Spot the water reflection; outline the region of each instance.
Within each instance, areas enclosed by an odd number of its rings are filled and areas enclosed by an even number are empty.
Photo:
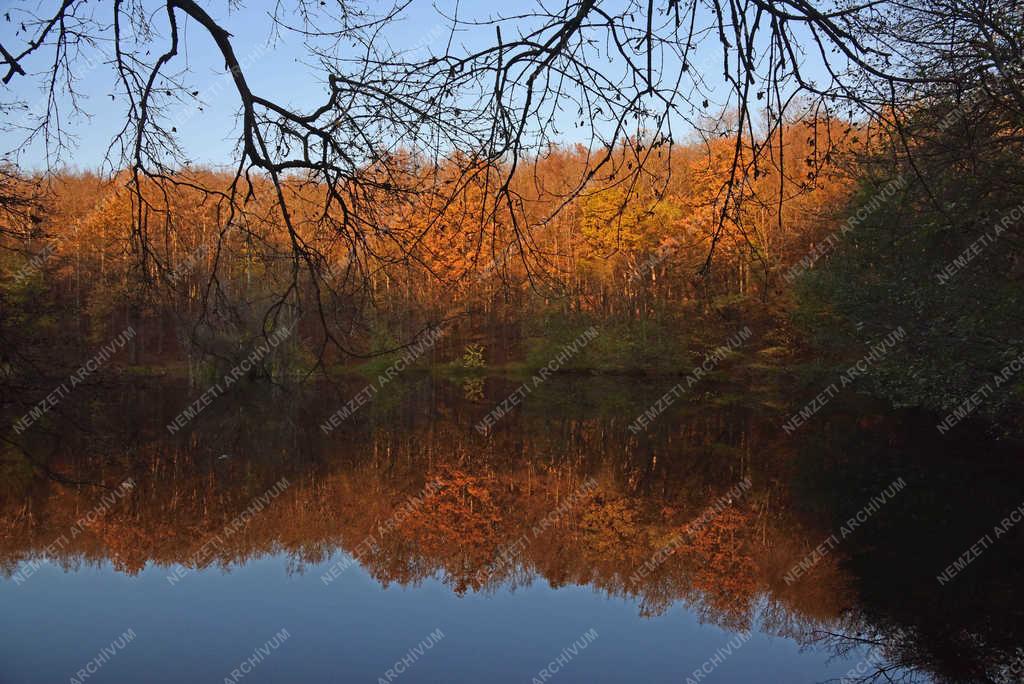
[[[628,603],[646,618],[683,610],[734,635],[756,630],[839,654],[839,676],[850,670],[865,681],[1017,682],[1024,602],[1017,580],[1024,544],[1020,529],[1013,529],[953,581],[941,586],[935,577],[1024,497],[1019,450],[966,433],[940,440],[927,416],[884,416],[871,406],[836,403],[792,437],[779,428],[785,405],[774,392],[736,397],[723,387],[663,415],[641,436],[625,428],[662,388],[656,384],[587,379],[551,381],[483,437],[472,426],[515,384],[494,380],[466,385],[422,378],[396,384],[326,437],[316,428],[353,388],[239,393],[208,407],[187,429],[171,436],[165,427],[196,392],[167,382],[112,396],[96,396],[68,408],[61,431],[36,430],[3,452],[0,564],[9,585],[28,584],[41,556],[69,571],[108,564],[127,576],[156,571],[172,585],[198,570],[241,568],[265,557],[287,559],[289,574],[314,578],[325,593],[346,573],[366,573],[384,588],[443,585],[453,596],[493,598],[543,582],[554,588],[587,587]],[[785,579],[791,569],[898,477],[908,485],[791,583]],[[125,480],[134,483],[131,493],[97,509]]]

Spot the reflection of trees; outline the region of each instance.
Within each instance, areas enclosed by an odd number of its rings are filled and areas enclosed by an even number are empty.
[[[112,483],[133,477],[138,488],[57,551],[55,559],[70,566],[109,560],[119,572],[136,573],[148,563],[194,567],[225,566],[269,554],[286,553],[295,572],[363,547],[360,562],[378,582],[411,584],[436,576],[457,592],[489,591],[542,578],[554,586],[587,585],[611,595],[638,599],[644,615],[660,614],[678,603],[689,606],[705,619],[733,630],[750,629],[755,617],[766,630],[801,641],[841,648],[839,633],[884,639],[902,630],[911,635],[891,650],[889,663],[965,677],[949,681],[1008,681],[992,675],[1014,655],[1016,593],[997,557],[982,585],[966,575],[952,587],[963,594],[948,604],[926,576],[961,551],[959,536],[923,560],[907,541],[956,529],[908,488],[873,525],[847,541],[791,586],[782,581],[788,570],[880,482],[891,481],[889,449],[909,442],[897,433],[842,432],[842,416],[822,419],[823,429],[797,442],[778,442],[772,421],[740,407],[691,414],[686,408],[665,417],[639,442],[610,417],[580,418],[550,402],[539,416],[526,410],[507,417],[486,440],[473,432],[474,419],[456,387],[443,387],[380,417],[372,412],[345,426],[324,442],[315,430],[317,397],[293,401],[289,412],[255,402],[245,410],[253,419],[240,425],[230,402],[212,408],[188,435],[169,438],[161,428],[183,403],[171,393],[164,409],[135,406],[130,398],[93,417],[91,427],[122,442],[97,451],[73,435],[65,436],[49,466],[82,480]],[[96,491],[32,478],[0,500],[0,565],[9,574],[65,532],[95,503]],[[236,534],[224,536],[223,527],[283,476],[293,484]],[[922,484],[915,454],[907,453],[900,467],[914,474],[914,482],[956,501],[955,483],[969,480],[966,471]],[[688,525],[742,477],[750,477],[754,487],[701,525]],[[676,551],[642,576],[635,571],[675,539]],[[419,508],[407,505],[431,484],[433,492]],[[196,555],[217,534],[224,538],[208,555]],[[125,435],[103,423],[108,420],[135,426]],[[852,438],[860,463],[842,444]],[[978,610],[973,616],[960,613],[961,604]],[[1002,553],[1019,553],[1009,539]],[[596,485],[573,498],[592,477]],[[933,461],[935,444],[922,446]],[[541,524],[556,509],[563,514]]]
[[[495,549],[499,548],[512,530],[503,513],[514,501],[509,487],[503,487],[498,477],[491,473],[471,474],[461,469],[442,466],[430,479],[439,484],[439,489],[426,505],[419,507],[397,528],[389,541],[413,555],[441,563],[445,574],[456,591],[461,593],[467,590],[475,573],[491,562]],[[386,581],[391,579],[387,562],[387,547],[383,565],[371,565],[373,572]]]
[[[550,418],[558,409],[546,404],[543,430],[529,427],[535,419],[527,413],[510,417],[486,442],[471,431],[471,421],[449,410],[446,399],[437,406],[410,409],[405,401],[389,430],[366,431],[354,423],[340,439],[319,444],[304,438],[294,422],[303,410],[283,416],[248,405],[244,425],[230,406],[211,407],[210,428],[172,439],[160,434],[165,416],[131,416],[147,427],[143,434],[122,435],[124,456],[109,460],[65,443],[54,467],[102,482],[130,475],[138,484],[136,491],[86,528],[61,551],[70,561],[111,561],[120,572],[136,573],[148,563],[202,567],[235,563],[273,552],[288,552],[297,571],[327,559],[338,549],[351,553],[369,538],[360,562],[380,581],[407,583],[438,575],[458,592],[488,590],[540,576],[555,585],[590,584],[613,595],[640,596],[645,613],[661,613],[680,600],[699,606],[708,619],[740,625],[747,622],[756,596],[769,587],[759,555],[752,509],[759,495],[756,491],[693,531],[686,525],[750,468],[745,455],[752,433],[749,418],[741,413],[691,416],[655,441],[657,448],[681,452],[681,457],[652,456],[609,419]],[[2,508],[5,533],[0,549],[5,569],[14,570],[19,559],[44,547],[89,508],[94,492],[35,482],[25,516],[22,497],[11,497]],[[224,535],[225,525],[282,476],[294,484],[236,534]],[[638,584],[629,577],[672,538],[685,531],[681,548]],[[436,489],[423,505],[408,510],[403,507],[430,482]],[[572,497],[591,476],[598,484],[576,500]],[[111,407],[111,415],[92,419],[117,422],[124,407]],[[184,403],[177,397],[167,397],[168,414]],[[104,424],[96,431],[118,435]]]
[[[862,628],[852,632],[841,632],[819,629],[809,631],[805,636],[807,642],[823,646],[840,658],[860,658],[841,679],[832,681],[840,681],[844,684],[871,684],[875,682],[909,684],[928,681],[923,674],[914,668],[915,663],[905,658],[903,649],[910,640],[905,632],[899,631],[887,634]]]
[[[877,515],[844,543],[843,571],[858,600],[842,613],[842,619],[795,634],[799,640],[826,646],[840,653],[872,643],[883,657],[879,665],[861,675],[861,681],[898,682],[925,681],[911,672],[927,673],[930,682],[1018,683],[1022,674],[1011,669],[1021,652],[1024,605],[1017,570],[1024,560],[1021,531],[1003,538],[950,583],[941,586],[935,576],[1021,501],[1019,447],[985,443],[983,436],[965,431],[956,442],[941,439],[933,429],[914,429],[913,423],[894,418],[865,429],[853,421],[830,421],[806,437],[793,460],[803,479],[792,494],[833,527],[863,503],[862,491],[875,491],[900,473],[914,484],[886,505],[885,515]],[[794,585],[802,589],[815,581],[813,573]],[[821,459],[827,453],[842,453],[842,458]]]
[[[801,637],[802,642],[823,647],[838,657],[860,656],[859,662],[841,681],[845,684],[873,684],[877,682],[908,684],[935,682],[942,684],[977,683],[982,684],[1008,684],[1021,682],[1021,649],[1002,651],[993,649],[977,634],[971,634],[934,623],[926,627],[915,627],[913,631],[893,625],[880,625],[867,622],[864,616],[854,613],[844,619],[843,624],[832,629],[808,629]]]

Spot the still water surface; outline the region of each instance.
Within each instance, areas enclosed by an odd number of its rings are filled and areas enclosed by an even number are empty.
[[[0,492],[0,601],[6,638],[0,642],[0,683],[89,682],[820,682],[854,673],[868,681],[1019,682],[1024,606],[1019,573],[1024,557],[1022,529],[1010,528],[959,573],[942,583],[936,577],[1024,500],[1020,449],[966,428],[946,438],[936,434],[934,417],[892,412],[850,396],[835,402],[791,436],[780,427],[800,398],[775,390],[711,388],[689,404],[680,402],[637,435],[627,425],[673,382],[662,380],[553,379],[482,435],[473,426],[517,385],[503,380],[458,382],[412,377],[373,400],[327,436],[318,426],[361,386],[240,392],[221,398],[173,436],[165,427],[199,392],[170,381],[79,397],[3,453]]]

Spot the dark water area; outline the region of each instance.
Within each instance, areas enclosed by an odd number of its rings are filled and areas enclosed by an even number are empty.
[[[669,379],[554,378],[529,392],[487,431],[475,428],[519,383],[499,379],[454,381],[411,375],[389,385],[326,434],[320,425],[361,390],[361,382],[290,390],[247,386],[215,399],[177,431],[167,428],[204,390],[152,379],[131,387],[78,391],[31,428],[0,443],[0,613],[7,638],[0,642],[0,684],[47,682],[824,682],[1018,682],[1024,669],[1024,523],[1024,459],[1020,447],[967,425],[940,436],[934,416],[886,408],[848,392],[788,434],[781,426],[809,397],[777,388],[708,387],[673,404],[640,431],[629,425],[676,381]]]

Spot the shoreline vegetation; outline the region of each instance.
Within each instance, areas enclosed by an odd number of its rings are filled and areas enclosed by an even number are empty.
[[[461,381],[487,376],[525,378],[537,373],[645,377],[696,375],[756,384],[771,376],[790,387],[795,411],[829,391],[838,376],[857,381],[852,390],[937,414],[947,427],[974,416],[1006,434],[1022,431],[1024,394],[1021,280],[1023,210],[1013,191],[1024,183],[1017,143],[1005,141],[1007,121],[984,107],[963,117],[964,104],[939,97],[911,115],[920,163],[900,153],[900,136],[882,126],[849,122],[841,135],[812,121],[793,121],[784,128],[787,159],[816,160],[799,182],[771,165],[742,181],[745,206],[732,232],[719,232],[717,189],[728,176],[729,141],[705,147],[693,141],[660,152],[629,196],[613,185],[574,197],[565,209],[530,233],[531,251],[518,253],[515,225],[490,225],[486,251],[474,207],[486,187],[467,187],[460,201],[435,208],[432,196],[396,206],[380,200],[381,219],[408,234],[387,232],[350,246],[323,235],[317,213],[292,213],[292,227],[310,251],[297,261],[281,231],[273,185],[257,176],[244,214],[225,230],[221,206],[191,186],[215,187],[230,180],[217,172],[192,168],[171,189],[145,185],[150,221],[174,224],[163,244],[152,243],[141,264],[131,226],[139,205],[119,174],[107,179],[88,173],[62,173],[43,179],[13,175],[6,180],[30,199],[18,233],[0,235],[6,249],[0,252],[0,382],[45,397],[46,376],[67,374],[127,328],[135,334],[110,363],[125,378],[184,376],[197,387],[246,380],[286,383],[300,379],[428,373]],[[533,163],[534,179],[514,178],[529,215],[547,216],[560,199],[551,189],[590,163],[581,149],[553,146]],[[319,190],[295,177],[283,185],[292,203],[311,202]],[[424,161],[410,156],[389,159],[394,174],[421,175]],[[900,344],[863,362],[863,356],[895,330],[903,331]],[[745,328],[752,337],[706,368],[707,360]],[[436,172],[459,178],[463,159],[437,161]],[[740,150],[754,157],[774,148],[770,139]],[[597,333],[577,350],[573,341],[590,328]],[[815,159],[829,135],[829,160]],[[793,189],[781,202],[778,183]],[[640,141],[627,141],[619,151],[625,154]]]
[[[259,665],[261,677],[390,681],[416,666],[415,680],[548,679],[586,648],[571,676],[582,680],[702,680],[742,646],[732,677],[859,681],[1015,683],[1024,669],[1024,493],[1024,2],[564,0],[502,9],[477,1],[257,3],[247,11],[211,0],[11,2],[1,21],[0,290],[0,581],[11,584],[10,680],[82,681],[126,648],[111,676],[137,682],[187,671],[234,684]],[[53,621],[49,613],[67,603],[93,619]]]

